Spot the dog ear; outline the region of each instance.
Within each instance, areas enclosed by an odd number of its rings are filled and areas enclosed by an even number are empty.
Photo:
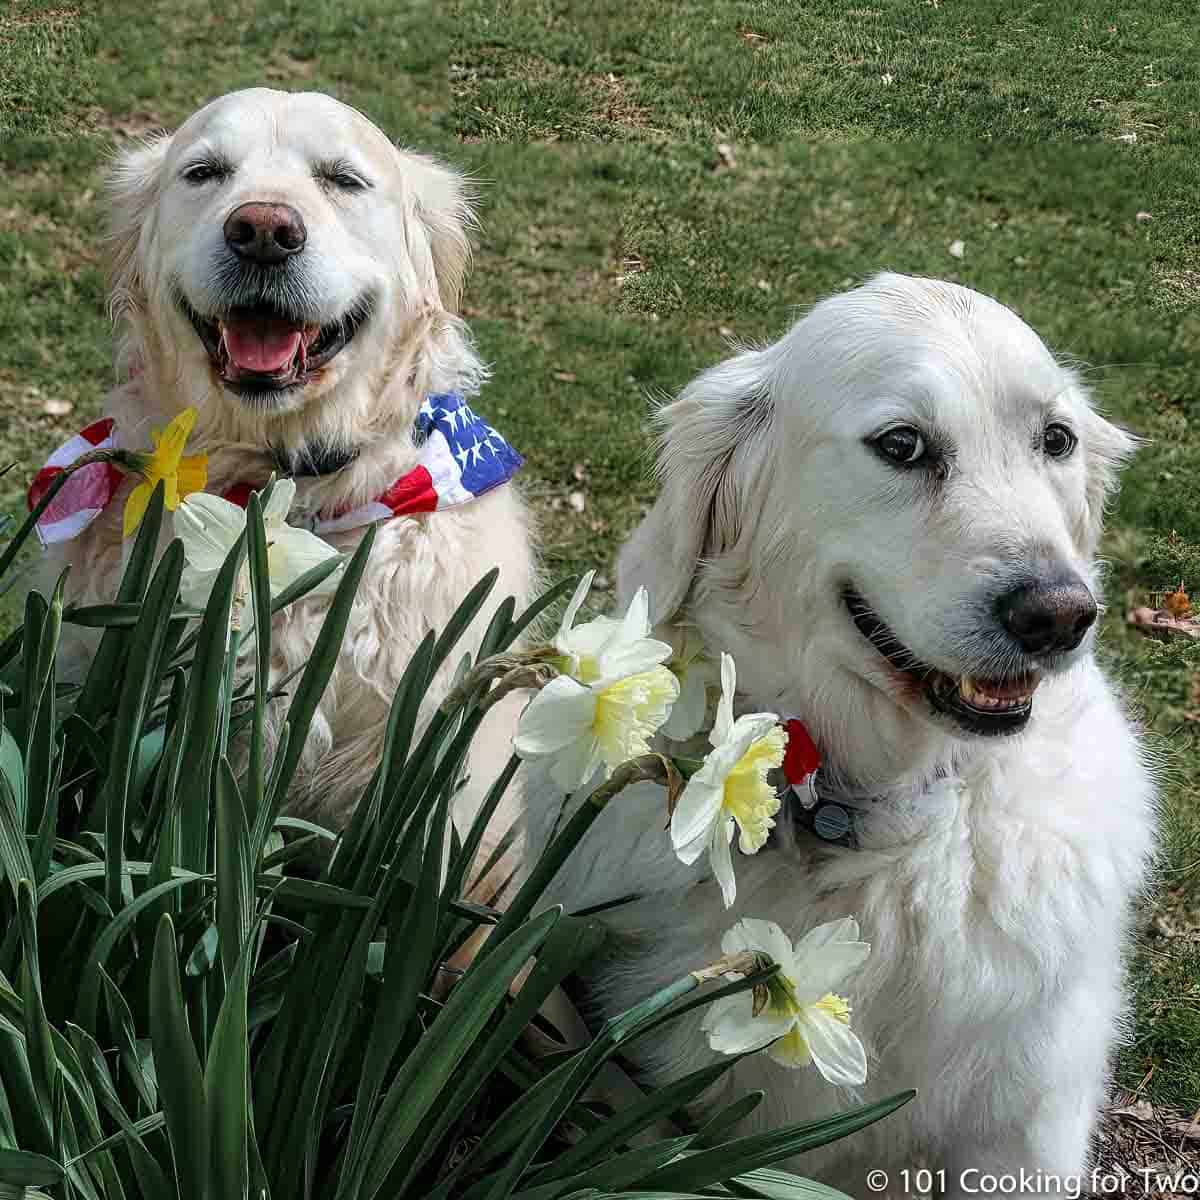
[[[1088,418],[1083,437],[1087,468],[1086,478],[1087,530],[1089,549],[1094,550],[1101,534],[1106,504],[1117,489],[1120,470],[1144,440],[1105,419],[1089,405]]]
[[[698,376],[674,401],[660,408],[653,419],[660,431],[657,473],[661,481],[660,497],[617,557],[618,588],[622,604],[643,584],[648,588],[652,619],[655,624],[670,620],[685,603],[700,565],[732,550],[748,528],[748,501],[766,467],[775,413],[764,351],[748,350]]]
[[[121,150],[111,164],[106,182],[109,208],[109,219],[106,246],[108,259],[110,312],[115,320],[137,305],[144,292],[139,253],[139,245],[143,230],[157,197],[161,180],[161,171],[170,143],[170,134],[162,133],[132,147]]]
[[[428,156],[406,151],[406,172],[413,183],[416,216],[426,233],[432,260],[431,266],[441,304],[449,312],[457,315],[471,254],[469,231],[476,223],[473,194],[465,177],[457,171]]]

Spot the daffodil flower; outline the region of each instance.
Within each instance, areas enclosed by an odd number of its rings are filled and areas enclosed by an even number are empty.
[[[739,847],[743,853],[754,854],[764,845],[781,802],[767,779],[768,771],[781,766],[788,737],[773,713],[748,714],[733,719],[733,702],[736,686],[734,659],[722,653],[721,664],[722,693],[713,728],[709,736],[713,749],[688,783],[671,817],[670,834],[677,857],[686,864],[693,864],[706,849],[727,908],[732,904],[737,894],[730,845],[736,830],[740,834]]]
[[[858,923],[851,917],[814,927],[793,946],[784,931],[774,922],[744,918],[724,935],[721,948],[727,954],[752,951],[780,964],[778,973],[758,988],[720,999],[711,1005],[702,1026],[712,1049],[725,1054],[741,1054],[767,1047],[768,1056],[783,1067],[798,1068],[813,1064],[828,1082],[843,1086],[859,1086],[867,1079],[865,1047],[849,1026],[851,1007],[845,998],[834,991],[869,955],[871,945],[860,940]]]
[[[168,510],[175,511],[183,498],[204,488],[207,481],[207,454],[183,457],[183,450],[196,422],[197,414],[195,408],[186,408],[170,421],[165,429],[151,431],[152,451],[137,456],[142,481],[132,491],[126,501],[123,518],[123,537],[129,537],[138,527],[145,513],[156,486],[161,480],[164,484],[164,503]]]
[[[185,603],[202,607],[230,550],[245,528],[247,515],[244,509],[216,495],[200,493],[188,497],[179,507],[174,519],[175,533],[183,543],[185,562],[181,583],[181,594]],[[295,496],[296,485],[291,479],[276,481],[263,510],[270,590],[273,597],[315,566],[338,554],[334,548],[309,531],[288,525],[285,520]],[[337,573],[333,572],[311,594],[327,593],[337,587]]]
[[[703,727],[707,713],[709,687],[720,683],[718,666],[707,655],[705,643],[696,630],[684,629],[682,636],[682,644],[667,665],[680,682],[680,695],[661,731],[666,736],[676,741],[686,741]]]
[[[623,619],[600,618],[576,627],[574,621],[591,585],[592,571],[582,579],[568,606],[554,645],[562,674],[537,693],[520,718],[513,744],[517,755],[526,760],[550,760],[550,777],[565,791],[572,792],[590,780],[602,766],[609,775],[619,764],[649,752],[649,740],[666,720],[679,691],[678,681],[662,664],[671,654],[670,646],[649,637],[648,600],[644,589],[639,589]]]
[[[574,622],[589,591],[595,572],[590,570],[583,576],[565,611],[554,645],[559,655],[558,669],[581,683],[590,685],[602,680],[616,679],[664,662],[673,652],[668,644],[650,637],[648,594],[644,587],[638,590],[623,618],[598,617],[578,627]]]

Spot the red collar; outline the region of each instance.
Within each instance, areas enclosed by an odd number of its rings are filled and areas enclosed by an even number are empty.
[[[803,722],[795,717],[782,722],[788,738],[782,769],[789,785],[796,786],[803,784],[813,772],[817,770],[821,764],[821,755]]]

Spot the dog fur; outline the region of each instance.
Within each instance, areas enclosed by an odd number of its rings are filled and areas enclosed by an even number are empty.
[[[1134,439],[1097,415],[1078,373],[1056,359],[1026,324],[998,302],[951,283],[885,275],[819,304],[775,344],[743,351],[701,375],[659,413],[661,495],[618,559],[620,603],[644,584],[663,633],[694,625],[712,652],[729,651],[738,665],[738,711],[771,711],[804,719],[841,791],[866,808],[858,851],[832,846],[793,829],[786,806],[778,817],[777,842],[752,857],[736,855],[737,903],[726,912],[716,883],[673,859],[660,790],[639,784],[613,801],[565,866],[551,893],[573,909],[636,893],[643,899],[602,915],[617,935],[612,956],[587,983],[599,1016],[612,1014],[719,955],[721,935],[743,915],[777,921],[793,940],[821,922],[855,915],[873,953],[847,989],[872,1070],[858,1092],[838,1094],[813,1069],[790,1071],[757,1054],[738,1062],[711,1103],[761,1087],[767,1096],[746,1127],[765,1130],[915,1087],[918,1098],[888,1119],[791,1164],[859,1197],[869,1169],[887,1170],[899,1195],[903,1168],[944,1170],[947,1195],[965,1194],[976,1171],[1041,1171],[1038,1190],[1054,1193],[1055,1179],[1083,1171],[1114,1048],[1126,1030],[1123,956],[1154,848],[1154,774],[1120,703],[1093,660],[1091,633],[1077,649],[1033,664],[1002,640],[991,614],[1000,591],[1047,570],[1069,570],[1099,593],[1096,551],[1104,505]],[[975,737],[933,713],[919,687],[893,669],[850,619],[839,590],[851,581],[916,658],[952,675],[1005,676],[1037,666],[1045,671],[1026,728],[1008,737]],[[657,1084],[713,1061],[699,1027],[702,1010],[629,1049],[635,1064]],[[870,438],[896,423],[918,427],[944,454],[943,472],[900,471],[871,451]],[[529,784],[531,842],[543,840],[562,798]],[[1048,421],[1069,425],[1079,442],[1061,462],[1038,448]]]
[[[199,110],[177,130],[119,155],[109,178],[112,308],[121,328],[119,371],[126,379],[105,401],[128,447],[149,446],[149,433],[190,405],[199,415],[187,453],[208,452],[209,491],[220,493],[237,481],[266,483],[280,454],[300,466],[314,446],[358,451],[355,459],[333,474],[298,478],[295,510],[341,509],[370,500],[417,461],[411,430],[424,395],[454,390],[473,395],[487,376],[457,311],[470,255],[471,202],[462,175],[424,155],[399,149],[363,115],[325,95],[254,89],[225,95]],[[379,528],[336,667],[313,721],[289,809],[337,827],[347,819],[374,769],[391,698],[412,654],[431,628],[442,628],[472,585],[491,567],[501,568],[495,595],[529,599],[535,573],[528,514],[518,489],[510,483],[456,509],[385,522]],[[291,301],[314,323],[334,322],[368,296],[371,314],[350,343],[303,386],[264,400],[241,397],[224,386],[180,300],[202,315],[219,315],[236,286],[237,263],[222,238],[226,216],[246,202],[288,203],[303,215],[308,242],[288,271]],[[131,481],[80,539],[51,548],[43,579],[72,563],[71,598],[81,603],[111,600],[122,572],[121,512]],[[302,600],[278,616],[273,627],[272,677],[281,678],[307,662],[328,606],[328,597]],[[516,701],[490,718],[471,756],[472,785],[459,801],[459,817],[467,819],[508,755]],[[321,175],[332,156],[371,186],[342,192]],[[192,165],[216,159],[226,174],[194,183],[183,177]],[[421,719],[427,718],[448,684],[453,657],[431,692]],[[355,549],[362,529],[327,538],[342,553]],[[487,608],[460,645],[473,650],[491,613]],[[273,737],[287,708],[272,708]]]

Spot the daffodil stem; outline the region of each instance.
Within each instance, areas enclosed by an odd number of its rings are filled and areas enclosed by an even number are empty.
[[[658,783],[666,788],[668,795],[668,808],[672,810],[683,785],[683,779],[672,760],[662,754],[650,753],[628,761],[618,766],[609,779],[594,791],[588,798],[588,804],[599,810],[604,808],[617,794],[633,783],[645,781]]]
[[[636,1033],[639,1038],[651,1033],[660,1026],[679,1017],[696,1008],[708,1005],[727,996],[750,990],[758,990],[779,972],[778,964],[770,962],[763,967],[764,957],[749,973],[712,990],[707,990],[688,997],[680,1004],[657,1016]],[[708,976],[711,967],[690,974],[685,978],[691,981],[693,991],[701,987],[696,975],[705,975],[705,982],[711,982],[713,977]]]
[[[476,960],[483,957],[526,919],[559,869],[610,800],[631,783],[646,780],[656,781],[671,789],[671,779],[679,779],[669,760],[659,754],[649,754],[622,764],[605,783],[580,804],[560,832],[551,838],[549,845],[533,866],[528,877],[509,906]]]
[[[488,689],[497,679],[505,690],[495,697],[488,695],[484,707],[488,707],[510,691],[522,688],[541,688],[559,673],[550,661],[554,648],[543,646],[523,651],[509,652],[492,656],[479,663],[447,694],[440,707],[444,715],[451,716],[467,703],[476,692]],[[513,675],[513,680],[506,684],[505,677]]]
[[[478,706],[480,710],[485,712],[511,692],[518,690],[539,690],[560,674],[552,664],[544,663],[532,663],[514,668],[502,676],[494,687],[481,698]]]
[[[704,759],[690,758],[671,756],[671,761],[680,775],[685,780],[690,779],[704,764]]]
[[[126,473],[144,476],[146,464],[146,455],[122,449],[105,449],[88,452],[78,457],[63,473],[72,473],[83,467],[99,462],[103,462],[117,467]]]
[[[763,969],[761,957],[754,951],[744,951],[726,955],[705,967],[691,972],[691,976],[700,984],[731,974],[748,975]]]

